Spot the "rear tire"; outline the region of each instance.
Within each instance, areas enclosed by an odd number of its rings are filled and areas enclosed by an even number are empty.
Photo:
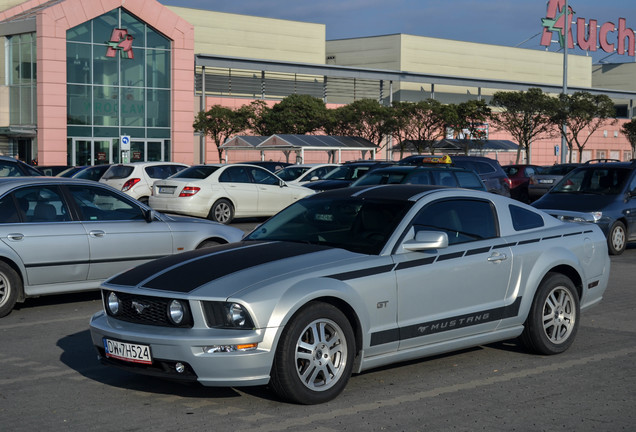
[[[224,224],[229,224],[233,220],[234,216],[234,209],[231,203],[226,199],[219,199],[212,205],[207,219]]]
[[[608,250],[610,255],[619,255],[623,253],[626,248],[627,240],[627,234],[625,225],[621,221],[616,221],[611,227],[608,233],[607,240],[608,246]]]
[[[578,319],[580,311],[579,296],[572,281],[564,275],[556,273],[549,273],[537,290],[521,338],[525,345],[531,350],[537,353],[547,355],[557,354],[566,351],[573,342],[577,332],[579,324]]]
[[[22,286],[21,279],[14,269],[4,262],[0,261],[0,318],[7,315],[11,312],[15,305],[18,297],[18,293],[22,290]]]
[[[283,331],[276,352],[272,369],[270,385],[281,398],[291,402],[303,404],[317,404],[326,402],[335,398],[343,391],[351,375],[355,352],[354,335],[351,325],[345,315],[334,306],[324,303],[313,303],[298,313],[292,318]]]

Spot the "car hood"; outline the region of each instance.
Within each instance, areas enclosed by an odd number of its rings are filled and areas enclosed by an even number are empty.
[[[349,186],[353,182],[350,180],[317,180],[319,181],[312,182],[308,184],[303,185],[303,187],[311,189],[318,191],[330,190]]]
[[[607,207],[617,200],[617,195],[597,194],[575,193],[559,193],[549,192],[541,198],[533,203],[532,206],[542,209],[567,210],[570,211],[587,212],[600,211]]]
[[[217,299],[224,299],[234,296],[254,285],[268,283],[266,280],[294,275],[305,275],[313,269],[325,268],[325,272],[334,273],[334,268],[342,264],[346,260],[364,257],[363,255],[332,247],[300,243],[277,242],[244,241],[236,243],[182,253],[147,263],[115,276],[104,283],[105,288],[127,287],[153,291],[172,292]]]

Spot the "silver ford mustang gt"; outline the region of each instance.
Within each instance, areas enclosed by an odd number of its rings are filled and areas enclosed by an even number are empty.
[[[311,196],[292,204],[247,235],[242,242],[182,254],[150,262],[113,277],[102,285],[104,310],[91,317],[91,338],[104,363],[151,375],[195,381],[207,386],[234,386],[269,385],[282,399],[305,404],[324,403],[342,392],[351,374],[388,364],[519,337],[531,351],[543,354],[563,353],[573,342],[579,325],[579,312],[599,302],[607,286],[610,266],[605,237],[595,224],[564,222],[517,201],[485,192],[430,186],[386,185],[340,189]]]

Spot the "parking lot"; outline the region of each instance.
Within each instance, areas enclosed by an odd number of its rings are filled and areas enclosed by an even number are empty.
[[[101,307],[98,293],[53,296],[29,300],[0,321],[0,424],[5,431],[59,430],[83,431],[88,430],[120,431],[125,430],[256,430],[260,431],[427,430],[547,430],[607,431],[632,430],[636,416],[633,409],[636,347],[636,292],[633,287],[633,276],[636,271],[636,248],[633,244],[623,255],[613,257],[611,280],[603,303],[581,315],[580,329],[574,345],[562,355],[547,357],[528,354],[516,340],[370,371],[353,377],[343,394],[331,403],[307,407],[281,403],[265,388],[206,388],[163,381],[102,366],[97,360],[88,331],[88,318]],[[242,230],[254,225],[248,220]]]

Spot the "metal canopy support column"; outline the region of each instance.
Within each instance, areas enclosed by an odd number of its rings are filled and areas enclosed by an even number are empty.
[[[206,90],[206,67],[202,65],[201,70],[202,91],[200,103],[200,110],[205,112],[207,107]],[[199,138],[200,142],[199,149],[199,163],[206,163],[206,134],[202,133]]]

